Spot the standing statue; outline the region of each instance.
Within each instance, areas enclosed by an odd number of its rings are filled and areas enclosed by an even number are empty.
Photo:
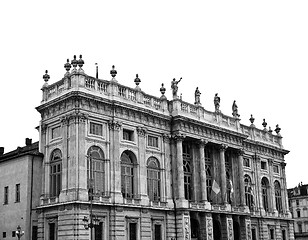
[[[241,115],[238,114],[238,107],[235,100],[234,101],[232,107],[232,113],[233,117],[237,118]]]
[[[215,112],[219,112],[220,110],[219,111],[220,103],[220,97],[218,97],[218,93],[216,93],[214,98]]]
[[[201,93],[198,88],[198,86],[195,91],[195,103],[196,105],[200,105],[201,104],[200,101],[200,97]]]
[[[173,95],[173,99],[177,99],[178,84],[182,79],[182,77],[177,81],[176,81],[175,77],[171,83],[171,86]]]

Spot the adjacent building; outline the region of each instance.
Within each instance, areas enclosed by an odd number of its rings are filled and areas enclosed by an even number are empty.
[[[27,138],[25,147],[19,147],[15,150],[4,154],[4,148],[0,148],[0,200],[2,201],[0,205],[0,239],[3,240],[16,239],[16,230],[19,225],[24,233],[23,239],[36,239],[38,226],[38,216],[35,208],[39,206],[39,199],[41,192],[41,184],[40,178],[42,170],[43,156],[38,150],[38,142],[32,144],[32,140]]]
[[[117,71],[113,65],[111,72],[111,80],[98,79],[87,75],[82,68],[84,63],[81,57],[78,61],[75,55],[73,60],[65,64],[66,73],[62,79],[49,85],[48,71],[43,77],[45,82],[42,88],[43,95],[41,103],[36,109],[42,115],[39,127],[39,150],[44,156],[42,165],[37,166],[41,174],[37,187],[41,186],[41,190],[33,191],[41,196],[31,198],[40,200],[35,212],[37,217],[32,218],[30,224],[37,227],[37,238],[53,240],[82,239],[138,240],[145,239],[192,240],[196,239],[217,240],[245,240],[269,239],[294,240],[293,223],[289,209],[287,197],[284,156],[289,152],[283,148],[279,125],[272,131],[264,120],[262,129],[255,127],[253,115],[248,126],[241,124],[236,103],[232,107],[232,117],[222,113],[220,109],[220,99],[217,93],[214,100],[215,111],[205,110],[200,101],[200,90],[196,88],[194,104],[183,101],[177,94],[179,80],[172,80],[172,99],[168,100],[165,95],[166,90],[163,84],[160,88],[161,97],[149,95],[141,90],[141,81],[137,75],[134,81],[136,85],[133,89],[123,85],[116,80]],[[3,185],[13,189],[16,184],[24,184],[20,179],[16,180],[11,187],[8,182]],[[33,169],[30,164],[22,169]],[[4,172],[16,171],[12,166],[12,170]]]
[[[290,212],[292,213],[292,217],[294,220],[294,225],[295,239],[303,240],[307,240],[308,238],[308,185],[300,183],[299,185],[294,188],[288,189],[289,200]]]

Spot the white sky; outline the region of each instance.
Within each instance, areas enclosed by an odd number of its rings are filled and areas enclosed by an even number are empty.
[[[38,141],[38,133],[34,128],[39,125],[40,116],[34,108],[40,104],[44,70],[48,69],[51,77],[49,84],[60,80],[65,72],[63,66],[67,58],[72,59],[73,55],[82,54],[85,62],[84,69],[87,74],[95,76],[95,63],[99,63],[99,78],[111,80],[109,72],[113,63],[118,71],[117,80],[122,84],[133,87],[136,72],[141,80],[141,89],[151,95],[160,96],[159,90],[161,83],[165,83],[168,100],[171,96],[170,82],[174,78],[184,77],[179,86],[179,93],[183,93],[183,100],[194,103],[194,90],[198,86],[201,92],[201,103],[206,109],[214,111],[213,98],[216,92],[221,98],[221,109],[224,114],[231,115],[233,99],[237,102],[242,124],[249,125],[250,113],[255,117],[255,125],[260,129],[264,117],[274,131],[277,122],[281,128],[284,147],[291,151],[285,158],[287,163],[287,179],[288,187],[293,187],[300,182],[308,183],[306,148],[308,131],[306,125],[308,96],[306,84],[308,65],[308,1],[152,1],[30,1],[19,1],[1,1],[0,6],[0,62],[1,72],[0,105],[1,112],[0,125],[0,146],[5,146],[5,152],[13,150],[18,146],[24,146],[25,137]]]

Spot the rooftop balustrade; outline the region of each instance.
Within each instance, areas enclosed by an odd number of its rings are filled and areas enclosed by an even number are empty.
[[[143,92],[139,87],[140,79],[135,78],[139,80],[135,88],[131,88],[118,83],[113,73],[113,78],[109,81],[96,78],[86,75],[81,68],[81,71],[74,69],[71,73],[67,72],[64,78],[57,82],[50,85],[48,85],[49,76],[47,72],[43,77],[45,81],[45,83],[42,88],[43,94],[42,104],[46,103],[58,97],[73,91],[78,91],[98,97],[111,100],[116,101],[137,107],[153,111],[154,112],[168,116],[183,116],[194,120],[213,125],[218,128],[227,129],[242,134],[247,135],[248,140],[256,141],[271,145],[283,149],[281,141],[282,138],[279,133],[280,129],[277,125],[275,130],[276,134],[273,134],[271,130],[266,130],[266,122],[263,123],[264,129],[257,129],[253,124],[254,119],[253,119],[252,115],[250,120],[252,124],[250,126],[246,126],[240,123],[239,116],[228,116],[218,111],[212,112],[205,109],[199,104],[192,104],[184,101],[180,98],[173,98],[173,100],[167,100],[164,94],[163,84],[161,90],[162,95],[160,98],[149,95]]]

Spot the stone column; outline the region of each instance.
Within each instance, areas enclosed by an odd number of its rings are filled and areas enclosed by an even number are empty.
[[[179,134],[175,136],[176,144],[176,157],[177,157],[176,161],[176,165],[177,169],[176,168],[177,174],[177,180],[178,198],[179,200],[183,200],[185,199],[184,188],[184,180],[183,161],[183,156],[182,143],[185,137],[184,135],[180,134]]]
[[[205,146],[207,143],[207,141],[203,139],[202,138],[199,142],[199,146],[200,162],[199,160],[200,167],[200,171],[201,189],[201,200],[202,202],[206,202],[207,200],[207,196],[206,179],[205,161],[205,154],[204,150]]]
[[[61,191],[63,191],[66,195],[68,188],[68,160],[69,156],[68,151],[68,127],[69,121],[68,117],[64,117],[61,119],[62,135],[63,133],[62,140],[63,138],[62,161],[62,177],[61,181],[62,183],[62,187]]]
[[[219,149],[220,151],[220,166],[221,184],[220,183],[221,191],[221,200],[223,204],[227,204],[226,193],[226,177],[225,160],[225,152],[228,147],[229,146],[225,145],[221,144]]]
[[[285,169],[286,163],[284,162],[282,163],[281,164],[281,170],[282,168],[281,177],[281,192],[282,196],[283,212],[291,216],[291,214],[289,210],[288,197],[287,191],[286,176]]]
[[[247,217],[245,220],[246,234],[246,240],[250,240],[252,239],[251,232],[251,222],[250,218]]]
[[[239,178],[240,196],[240,204],[241,206],[245,205],[245,194],[244,177],[243,162],[243,158],[244,152],[241,148],[241,150],[238,150],[238,162]]]

